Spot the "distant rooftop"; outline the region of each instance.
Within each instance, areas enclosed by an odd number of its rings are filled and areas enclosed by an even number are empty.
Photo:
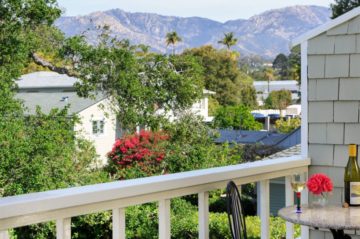
[[[287,80],[285,81],[270,81],[270,83],[269,85],[270,91],[280,90],[284,89],[292,91],[297,91],[301,90],[299,88],[298,82],[294,80]],[[253,84],[254,88],[255,86],[256,91],[267,91],[268,87],[268,81],[254,81]]]
[[[24,89],[47,88],[73,88],[74,82],[75,84],[78,80],[78,79],[74,77],[70,77],[64,74],[60,74],[53,72],[43,71],[39,71],[41,72],[35,72],[23,75],[15,82],[18,84],[19,89]]]
[[[42,112],[49,113],[51,109],[56,108],[62,109],[70,103],[69,114],[78,113],[95,104],[106,98],[102,95],[96,95],[95,99],[83,98],[77,96],[76,92],[48,92],[50,93],[44,92],[35,92],[33,93],[17,93],[16,98],[24,101],[24,104],[27,108],[29,114],[34,114],[36,109],[37,105],[41,107]]]
[[[229,130],[227,129],[223,130],[219,130],[220,136],[219,138],[215,139],[215,143],[225,143],[225,142],[241,144],[260,144],[268,146],[276,146],[280,148],[285,149],[291,147],[300,143],[301,138],[300,131],[300,127],[292,132],[287,134],[276,133],[268,131],[257,131],[235,130]]]

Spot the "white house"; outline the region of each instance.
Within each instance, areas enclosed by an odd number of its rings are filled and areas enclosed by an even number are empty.
[[[74,86],[78,79],[53,72],[42,71],[28,74],[21,76],[17,82],[18,86],[18,91],[17,98],[22,99],[29,112],[27,113],[32,114],[35,112],[36,106],[40,106],[43,112],[47,113],[54,108],[63,108],[67,105],[70,105],[69,114],[75,114],[80,117],[81,123],[75,126],[74,130],[81,136],[93,142],[102,164],[106,164],[107,160],[106,154],[110,151],[115,140],[122,135],[122,130],[115,114],[110,108],[110,101],[103,95],[98,95],[93,99],[82,98],[77,95]],[[191,107],[190,111],[198,115],[203,117],[204,121],[208,122],[212,120],[208,115],[208,95],[215,93],[204,89],[204,97],[200,102],[196,103]],[[173,113],[170,113],[172,120],[175,117]]]
[[[115,139],[121,135],[121,130],[115,114],[109,108],[110,103],[106,97],[102,95],[98,95],[93,99],[82,98],[77,95],[73,86],[77,79],[66,75],[62,75],[52,72],[36,72],[22,76],[17,82],[19,88],[19,92],[16,98],[23,100],[29,114],[35,113],[36,106],[40,106],[44,113],[49,113],[51,109],[56,108],[61,109],[70,104],[69,115],[75,114],[80,118],[81,124],[75,125],[74,129],[78,135],[83,137],[93,142],[101,163],[106,165],[107,159],[106,154],[110,151]]]

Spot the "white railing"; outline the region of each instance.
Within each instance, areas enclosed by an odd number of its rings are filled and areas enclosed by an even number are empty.
[[[224,188],[229,180],[233,180],[238,185],[255,182],[260,182],[261,196],[259,200],[261,204],[261,239],[269,239],[269,179],[287,176],[286,185],[286,203],[290,205],[293,201],[293,196],[291,192],[289,176],[299,172],[307,172],[311,159],[305,159],[300,156],[293,156],[223,167],[192,171],[181,173],[144,178],[79,187],[8,197],[0,199],[0,238],[6,238],[6,230],[22,226],[55,220],[56,222],[57,239],[71,239],[71,217],[108,210],[113,210],[113,239],[125,239],[125,207],[151,202],[158,202],[159,208],[159,239],[170,239],[170,199],[191,194],[198,194],[199,206],[199,239],[209,239],[209,216],[208,191]],[[287,239],[293,238],[293,225],[287,224]]]

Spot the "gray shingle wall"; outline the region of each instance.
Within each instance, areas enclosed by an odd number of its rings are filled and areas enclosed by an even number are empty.
[[[333,194],[330,198],[330,203],[337,204],[343,202],[343,183],[344,167],[346,166],[348,155],[348,144],[353,143],[360,144],[360,121],[359,117],[360,99],[360,16],[359,16],[324,33],[310,40],[308,46],[308,112],[309,134],[308,138],[309,148],[309,155],[312,159],[312,165],[309,170],[309,175],[320,172],[328,174],[332,179],[334,183],[334,190]],[[311,230],[310,238],[322,239],[333,238],[329,233],[322,231],[315,231]],[[312,201],[312,196],[310,195],[308,200]],[[355,236],[352,238],[360,238],[360,236]],[[355,233],[360,235],[359,231]]]

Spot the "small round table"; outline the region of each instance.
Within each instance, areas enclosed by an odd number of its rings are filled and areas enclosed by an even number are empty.
[[[308,226],[312,227],[316,229],[322,228],[325,229],[329,229],[332,233],[334,239],[350,239],[351,237],[345,234],[344,230],[360,230],[360,208],[356,207],[344,208],[340,206],[313,207],[306,205],[302,205],[302,213],[296,213],[296,207],[294,206],[286,207],[279,210],[278,215],[285,220],[292,223],[297,224]]]

